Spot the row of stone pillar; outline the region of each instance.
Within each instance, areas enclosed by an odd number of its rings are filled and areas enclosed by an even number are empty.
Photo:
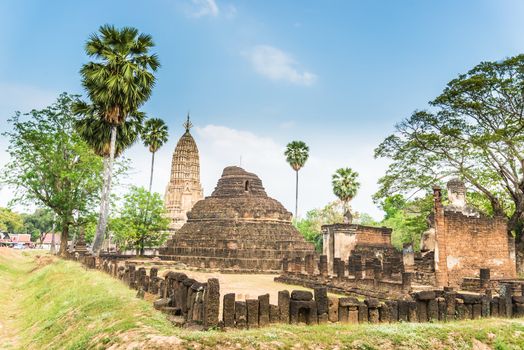
[[[103,260],[98,265],[96,260],[84,259],[84,263],[89,267],[96,267],[122,280],[131,287],[143,292],[147,292],[160,296],[153,304],[157,309],[182,317],[185,323],[200,324],[206,329],[215,327],[254,328],[263,327],[273,323],[292,323],[318,324],[329,322],[356,323],[370,323],[447,321],[457,319],[474,319],[484,317],[501,317],[524,316],[524,297],[521,292],[515,295],[515,285],[510,283],[501,283],[498,295],[493,297],[490,290],[483,294],[465,293],[458,293],[452,289],[419,291],[398,300],[380,301],[372,297],[362,300],[350,297],[328,297],[327,287],[315,287],[313,292],[301,290],[279,291],[277,304],[270,304],[269,294],[262,295],[255,299],[237,301],[234,292],[223,295],[222,318],[219,322],[220,288],[218,280],[213,278],[204,283],[197,282],[183,273],[171,272],[165,273],[163,278],[158,276],[158,269],[154,267],[150,269],[148,274],[144,266],[137,269],[135,265],[121,266],[115,261]],[[410,284],[411,273],[403,273],[404,282]]]
[[[368,259],[363,259],[362,255],[353,254],[349,256],[347,263],[340,258],[334,258],[332,267],[333,275],[340,279],[346,276],[352,276],[356,279],[368,278],[369,279],[376,279],[391,278],[393,271],[392,262],[387,259],[381,262],[378,258]],[[329,274],[327,255],[321,255],[317,264],[315,255],[306,255],[304,259],[299,256],[292,258],[283,258],[282,263],[282,268],[284,273],[301,274],[314,275],[317,273],[327,277]]]

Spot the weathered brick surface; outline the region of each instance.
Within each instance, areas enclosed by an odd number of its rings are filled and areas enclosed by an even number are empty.
[[[471,214],[469,208],[463,209],[452,206],[446,207],[442,206],[440,188],[435,188],[435,232],[436,246],[439,252],[438,258],[435,262],[436,266],[437,285],[442,286],[460,286],[464,277],[478,276],[480,268],[489,268],[492,277],[505,278],[516,278],[516,266],[509,253],[514,250],[514,242],[508,237],[506,220],[501,217],[490,218],[480,214]]]
[[[298,257],[303,258],[307,255],[315,255],[314,246],[303,237],[291,223],[292,214],[283,207],[281,203],[267,196],[259,176],[234,166],[225,168],[212,195],[197,202],[187,214],[187,222],[167,241],[166,246],[160,249],[160,254],[192,266],[226,270],[261,271],[281,271],[283,257]]]

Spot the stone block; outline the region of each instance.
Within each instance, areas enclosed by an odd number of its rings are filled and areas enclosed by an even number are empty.
[[[446,321],[448,318],[447,312],[447,308],[446,299],[442,297],[436,299],[438,306],[438,320],[441,321]]]
[[[418,321],[421,322],[426,322],[428,321],[428,317],[427,302],[423,300],[419,300],[415,303],[417,303],[417,309]]]
[[[383,304],[378,308],[379,312],[380,322],[383,323],[390,323],[391,321],[391,317],[390,306],[387,304]]]
[[[325,277],[326,276],[328,275],[328,265],[327,256],[325,255],[321,255],[319,259],[319,270],[321,275]]]
[[[328,305],[328,318],[330,322],[338,322],[339,320],[338,310],[339,304],[339,299],[335,297],[329,297],[328,300],[329,304]]]
[[[444,297],[446,304],[447,312],[447,319],[452,321],[455,317],[456,313],[455,306],[456,308],[456,293],[451,289],[449,289],[444,291]]]
[[[438,321],[439,317],[438,303],[436,299],[431,299],[427,301],[427,306],[428,320],[431,321]]]
[[[228,293],[223,296],[223,321],[224,327],[231,327],[231,328],[235,326],[235,293]]]
[[[513,312],[512,312],[514,317],[523,317],[524,315],[524,304],[522,303],[514,303],[513,306]]]
[[[405,300],[399,300],[398,303],[398,320],[402,322],[407,322],[409,319],[408,314],[409,316],[409,302]]]
[[[461,320],[465,319],[466,315],[466,307],[462,299],[456,299],[455,310],[456,308],[456,316],[455,314],[456,319]]]
[[[207,283],[207,287],[204,294],[204,320],[203,324],[205,328],[210,328],[218,326],[219,317],[220,297],[220,293],[219,282],[217,278],[210,278]]]
[[[370,308],[378,308],[380,304],[379,300],[375,298],[369,298],[365,300],[365,302],[369,309]]]
[[[436,294],[435,291],[421,291],[417,293],[415,293],[415,296],[418,301],[419,300],[424,301],[431,300],[436,298]]]
[[[259,305],[259,326],[262,327],[269,325],[269,320],[270,316],[269,314],[270,296],[269,294],[265,294],[258,297]]]
[[[358,323],[359,321],[359,310],[358,306],[349,306],[348,309],[348,322],[351,323]]]
[[[369,320],[368,312],[368,308],[366,304],[364,303],[359,303],[358,308],[358,319],[359,323],[367,323]]]
[[[317,313],[316,302],[313,300],[305,301],[307,300],[293,300],[293,298],[290,302],[290,320],[292,324],[302,323],[303,322],[309,325],[316,324],[318,323],[318,317]]]
[[[247,327],[247,311],[246,302],[244,301],[235,301],[235,324],[236,328],[243,329]]]
[[[483,317],[489,317],[491,313],[490,310],[490,299],[487,295],[483,295],[481,301],[482,308],[481,315]]]
[[[329,304],[327,293],[327,288],[325,287],[315,287],[314,290],[314,298],[317,304],[317,311],[319,315],[324,314],[328,314],[328,310]]]
[[[280,322],[280,313],[278,305],[275,305],[271,304],[269,310],[269,321],[271,324]]]
[[[369,322],[372,323],[379,323],[380,317],[378,308],[368,308],[368,312]]]
[[[153,305],[155,309],[160,310],[165,307],[168,307],[170,303],[170,299],[168,298],[162,298],[153,302]]]
[[[319,314],[317,318],[318,320],[318,324],[323,324],[328,323],[328,319],[329,317],[327,313],[322,313],[324,314]]]
[[[289,311],[290,305],[290,295],[289,291],[285,290],[283,291],[279,291],[278,294],[278,300],[279,314],[280,322],[283,323],[289,323],[290,321],[289,315],[290,315]]]
[[[499,297],[493,297],[490,302],[490,315],[493,317],[498,317],[499,315]]]
[[[418,311],[418,303],[415,301],[408,301],[408,321],[411,322],[419,322]]]
[[[339,322],[346,323],[349,321],[349,307],[340,305],[340,303],[339,302],[338,313]]]
[[[393,300],[389,300],[387,301],[386,302],[387,307],[388,306],[390,314],[390,322],[395,322],[399,321],[398,302],[398,301]]]
[[[473,305],[475,304],[464,304],[465,308],[464,309],[464,319],[472,319],[473,317]]]
[[[482,317],[482,305],[481,303],[477,303],[475,304],[471,304],[472,306],[472,319],[478,319]]]
[[[297,301],[310,301],[313,299],[313,295],[310,291],[298,290],[293,290],[291,293],[291,299]]]
[[[259,300],[257,299],[247,299],[246,301],[247,313],[247,327],[251,329],[252,328],[258,328],[259,324],[258,325],[259,317]]]
[[[351,297],[342,297],[338,299],[338,302],[339,306],[345,306],[343,307],[352,306],[357,306],[361,303],[358,300],[358,299]]]
[[[499,285],[499,316],[504,317],[511,318],[512,316],[512,289],[510,284],[506,284],[504,283]]]

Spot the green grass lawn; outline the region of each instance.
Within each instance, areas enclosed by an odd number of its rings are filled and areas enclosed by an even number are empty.
[[[225,349],[407,349],[524,349],[524,319],[491,319],[445,323],[373,325],[342,325],[302,326],[280,325],[254,330],[220,332],[222,331],[195,332],[172,327],[163,314],[154,310],[149,302],[135,298],[135,293],[120,282],[98,271],[88,271],[75,262],[52,259],[48,256],[35,258],[36,253],[23,253],[0,250],[0,337],[0,349],[182,349],[220,348]]]

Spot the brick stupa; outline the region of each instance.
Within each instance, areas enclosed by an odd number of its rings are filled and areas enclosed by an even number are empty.
[[[197,267],[224,270],[260,272],[276,272],[281,270],[281,260],[285,257],[291,258],[298,256],[303,258],[309,254],[314,254],[314,246],[306,241],[291,223],[292,214],[284,208],[280,202],[267,196],[261,181],[258,176],[239,167],[231,166],[225,168],[212,195],[196,203],[187,215],[188,220],[173,236],[159,252],[163,257]]]

